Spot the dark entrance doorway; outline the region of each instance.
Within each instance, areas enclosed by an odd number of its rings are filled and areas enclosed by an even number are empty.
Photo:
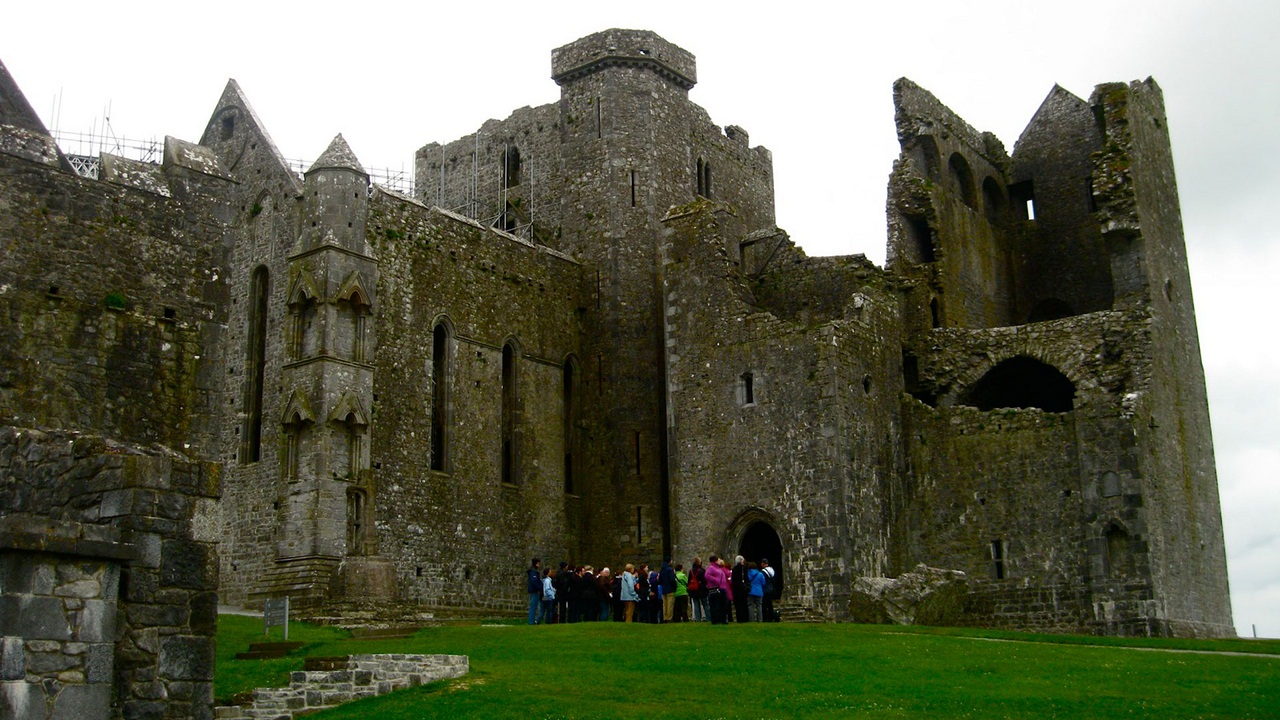
[[[775,583],[779,583],[779,587],[784,588],[783,578],[782,545],[779,536],[769,523],[762,521],[757,521],[750,524],[742,535],[738,552],[749,562],[758,562],[763,558],[768,558],[769,566],[775,569],[776,576]]]

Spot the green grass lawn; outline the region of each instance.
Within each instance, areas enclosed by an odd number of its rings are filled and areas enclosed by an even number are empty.
[[[1192,718],[1280,718],[1280,659],[1255,655],[1280,652],[1280,641],[1133,640],[1033,635],[992,631],[853,625],[756,625],[713,627],[703,624],[655,626],[597,623],[559,626],[457,625],[426,629],[406,640],[358,641],[337,630],[293,624],[290,637],[307,643],[300,655],[342,655],[367,652],[449,653],[470,655],[470,675],[352,704],[312,716],[320,720],[347,718],[697,718],[886,717],[1104,718],[1127,717]],[[301,657],[272,661],[237,661],[230,658],[261,636],[260,620],[225,615],[220,619],[216,692],[220,698],[257,685],[285,683],[288,670],[301,668]],[[1256,653],[1251,656],[1138,651],[1121,645]]]

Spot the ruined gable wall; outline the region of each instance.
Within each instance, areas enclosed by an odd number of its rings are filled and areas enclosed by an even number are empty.
[[[1014,147],[1011,184],[1029,183],[1034,196],[1035,218],[1018,221],[1016,322],[1027,322],[1038,310],[1062,301],[1071,315],[1109,309],[1114,301],[1110,265],[1097,219],[1092,213],[1093,153],[1101,149],[1102,139],[1090,104],[1057,87],[1048,96]],[[1025,213],[1025,208],[1013,208],[1012,221]],[[1055,319],[1057,313],[1037,319]]]
[[[1010,324],[1013,316],[1012,256],[1006,231],[1007,191],[1004,178],[1009,158],[994,135],[978,132],[926,91],[905,78],[895,83],[896,123],[904,154],[891,183],[889,257],[889,268],[922,282],[940,302],[940,325],[950,327],[992,327]],[[991,183],[997,190],[984,198],[984,185]]]
[[[510,580],[519,576],[531,556],[575,558],[580,539],[578,498],[564,493],[562,364],[578,347],[577,301],[581,278],[578,265],[535,246],[384,193],[376,193],[369,206],[368,241],[381,266],[375,322],[379,334],[371,456],[376,480],[375,501],[380,552],[396,563],[404,599],[431,604],[514,607],[524,601],[522,586]],[[446,317],[454,331],[450,354],[450,466],[446,472],[431,471],[432,347],[435,322]],[[503,343],[509,339],[518,341],[519,446],[518,485],[503,484],[501,472],[501,375]],[[597,394],[582,382],[580,396],[585,401]]]

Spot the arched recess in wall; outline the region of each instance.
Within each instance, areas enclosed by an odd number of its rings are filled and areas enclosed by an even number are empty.
[[[1000,183],[994,177],[988,176],[984,179],[982,186],[983,207],[987,220],[994,225],[1003,222],[1007,212],[1007,204],[1004,191]]]
[[[941,163],[939,149],[933,137],[928,135],[920,135],[915,138],[908,153],[915,168],[921,176],[935,183],[941,181],[940,172]]]
[[[452,325],[447,318],[440,318],[435,323],[433,333],[431,376],[432,380],[431,431],[430,465],[432,471],[449,472],[451,468],[450,447],[452,365],[454,335]]]
[[[319,294],[313,281],[305,271],[300,271],[294,276],[288,296],[287,303],[291,320],[289,331],[288,342],[292,359],[303,359],[319,353],[319,336],[316,318]]]
[[[1025,356],[1015,356],[999,363],[993,367],[961,396],[961,403],[986,411],[1001,408],[1037,408],[1048,412],[1059,413],[1074,410],[1075,384],[1056,368],[1039,360]]]
[[[578,455],[577,421],[578,413],[580,373],[578,360],[571,354],[565,359],[562,369],[562,412],[564,493],[574,495],[579,494],[577,475],[579,462]]]
[[[1113,521],[1108,525],[1104,534],[1106,555],[1104,564],[1107,576],[1114,579],[1120,579],[1134,575],[1134,565],[1133,550],[1130,533],[1118,522]]]
[[[501,464],[502,483],[513,485],[520,484],[520,457],[519,361],[521,353],[516,339],[509,339],[503,344],[501,375]]]
[[[960,153],[956,152],[951,155],[948,162],[948,166],[954,187],[959,196],[966,206],[977,209],[977,198],[973,173],[968,163]]]
[[[358,272],[353,272],[347,278],[337,295],[337,314],[339,330],[335,335],[336,345],[335,352],[338,357],[356,362],[369,362],[368,343],[368,322],[372,312],[369,295]]]
[[[251,220],[251,229],[254,254],[269,249],[274,235],[274,204],[273,196],[265,191],[255,202],[250,210]]]
[[[365,467],[365,452],[367,440],[368,416],[355,394],[348,390],[340,399],[330,414],[329,419],[334,437],[331,467],[335,474],[350,481],[356,481]]]
[[[726,533],[725,542],[726,562],[732,564],[734,554],[740,554],[748,561],[757,561],[767,557],[770,566],[776,570],[775,582],[782,588],[787,587],[783,581],[785,550],[780,536],[776,529],[775,519],[770,514],[759,508],[751,508],[740,515],[730,526]]]
[[[241,463],[254,463],[261,459],[262,422],[267,328],[267,310],[270,288],[270,273],[266,266],[261,265],[252,270],[248,301],[248,318],[246,338],[245,389],[243,404],[244,421],[240,459]]]
[[[312,428],[315,422],[315,416],[305,396],[299,391],[295,391],[291,396],[282,414],[281,422],[283,433],[283,450],[281,454],[281,474],[287,480],[295,480],[307,473],[303,463],[307,456],[312,433]]]

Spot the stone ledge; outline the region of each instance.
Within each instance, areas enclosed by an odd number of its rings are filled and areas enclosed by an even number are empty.
[[[221,720],[256,720],[260,718],[292,718],[348,702],[440,680],[461,677],[469,672],[469,657],[460,655],[366,654],[348,656],[344,668],[328,671],[304,671],[292,673],[288,688],[261,688],[254,691],[252,704],[241,706],[223,706],[215,708],[215,717]]]

